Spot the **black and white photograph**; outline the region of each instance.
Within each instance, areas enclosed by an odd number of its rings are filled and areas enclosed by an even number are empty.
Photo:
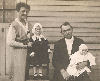
[[[100,48],[100,0],[0,0],[0,81],[100,81]]]

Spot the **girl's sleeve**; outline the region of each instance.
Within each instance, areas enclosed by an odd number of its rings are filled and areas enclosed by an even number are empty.
[[[12,47],[27,47],[27,45],[22,44],[24,43],[17,42],[15,41],[16,35],[15,29],[14,26],[10,25],[7,36],[7,44]]]

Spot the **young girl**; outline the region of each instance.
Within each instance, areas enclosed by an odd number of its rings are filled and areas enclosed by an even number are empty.
[[[90,68],[88,68],[88,66],[86,66],[82,69],[78,70],[77,71],[76,66],[80,63],[85,61],[89,61],[90,65],[89,66],[92,67],[92,66],[97,64],[95,62],[95,58],[89,51],[88,53],[88,48],[85,44],[81,44],[79,47],[79,51],[75,52],[75,54],[71,55],[70,58],[71,58],[70,63],[67,69],[66,69],[69,74],[74,76],[78,76],[77,77],[82,74],[82,73],[86,71],[87,73],[91,72]]]
[[[49,56],[48,52],[50,51],[48,43],[48,41],[42,34],[43,30],[42,29],[42,25],[40,23],[36,23],[33,28],[32,31],[32,32],[34,35],[30,38],[30,42],[32,42],[32,46],[29,50],[30,54],[30,64],[33,65],[34,77],[38,76],[42,77],[43,76],[42,71],[42,64],[46,64],[49,63]]]

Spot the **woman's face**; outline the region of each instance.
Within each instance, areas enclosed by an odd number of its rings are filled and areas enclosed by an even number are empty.
[[[38,25],[35,29],[35,33],[36,35],[40,35],[42,32],[41,27]]]
[[[28,18],[27,17],[27,16],[29,12],[29,9],[24,8],[26,7],[21,7],[18,13],[19,19],[23,20]]]

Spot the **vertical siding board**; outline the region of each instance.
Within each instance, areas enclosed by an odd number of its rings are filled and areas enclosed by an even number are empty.
[[[4,28],[0,28],[0,72],[1,76],[3,76],[4,78],[5,74],[5,59],[6,61],[5,56],[5,29]]]
[[[10,53],[10,49],[6,42],[6,75],[9,75],[10,71],[11,71],[11,64],[12,62],[11,62],[11,58],[12,56],[11,56],[12,54]],[[6,30],[6,37],[7,37],[7,33],[8,33],[8,27],[4,29]],[[9,25],[8,25],[9,26]]]
[[[5,6],[4,4],[5,9],[15,9],[16,8],[15,3],[16,5],[16,1],[14,0],[5,0]]]

